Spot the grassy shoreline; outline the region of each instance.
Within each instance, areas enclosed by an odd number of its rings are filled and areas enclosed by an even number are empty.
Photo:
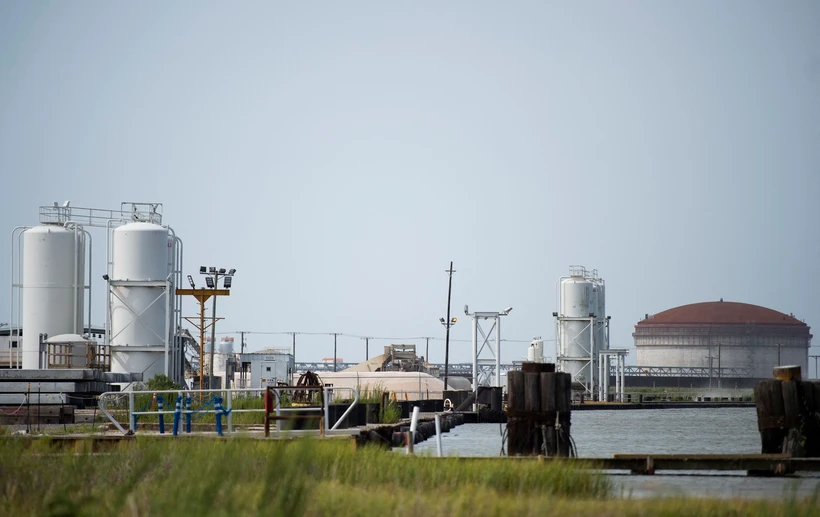
[[[47,438],[26,449],[21,442],[8,441],[0,451],[0,515],[88,516],[95,515],[283,515],[421,516],[544,515],[747,515],[806,516],[820,514],[817,498],[805,501],[720,501],[677,499],[631,501],[615,498],[611,481],[603,474],[536,462],[470,461],[468,465],[456,459],[429,461],[425,458],[391,454],[374,447],[354,448],[349,442],[308,440],[265,441],[253,440],[147,440],[121,446],[106,454],[58,454]]]

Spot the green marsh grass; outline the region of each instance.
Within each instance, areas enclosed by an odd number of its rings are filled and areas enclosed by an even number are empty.
[[[455,458],[408,457],[373,447],[355,449],[348,440],[267,440],[180,438],[175,439],[137,438],[134,442],[119,445],[107,454],[62,454],[46,438],[25,449],[23,440],[5,439],[0,445],[0,515],[84,516],[213,515],[251,515],[426,516],[544,515],[567,516],[668,515],[703,516],[738,515],[807,516],[819,514],[817,500],[782,502],[713,501],[695,500],[626,501],[614,498],[608,477],[561,464],[532,461],[462,460]]]

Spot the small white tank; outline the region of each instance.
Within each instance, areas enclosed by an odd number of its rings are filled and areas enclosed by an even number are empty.
[[[63,334],[83,334],[83,322],[85,236],[80,230],[70,230],[58,225],[43,225],[26,230],[23,234],[22,324],[23,328],[22,369],[40,369],[40,334],[46,334],[51,337]]]
[[[528,362],[544,362],[543,349],[543,340],[535,337],[531,343],[528,349]]]
[[[214,372],[226,372],[227,368],[227,360],[229,356],[233,354],[234,346],[234,337],[222,337],[215,354],[214,365]]]

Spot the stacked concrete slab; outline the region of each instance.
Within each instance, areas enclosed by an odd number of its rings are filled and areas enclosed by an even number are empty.
[[[107,391],[115,391],[119,389],[111,383],[128,383],[142,380],[142,374],[114,373],[91,369],[67,369],[35,370],[8,369],[0,371],[0,406],[41,405],[67,405],[81,407],[94,404],[94,396]]]

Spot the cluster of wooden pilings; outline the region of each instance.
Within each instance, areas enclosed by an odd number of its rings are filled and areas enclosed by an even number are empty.
[[[762,453],[775,453],[788,454],[794,458],[807,458],[820,457],[820,383],[803,381],[799,365],[774,368],[774,379],[761,381],[754,389],[758,423],[762,445]]]
[[[507,375],[507,452],[508,456],[533,455],[568,457],[571,451],[570,430],[571,378],[569,374],[555,372],[555,365],[551,363],[522,363],[522,371],[510,371]]]

